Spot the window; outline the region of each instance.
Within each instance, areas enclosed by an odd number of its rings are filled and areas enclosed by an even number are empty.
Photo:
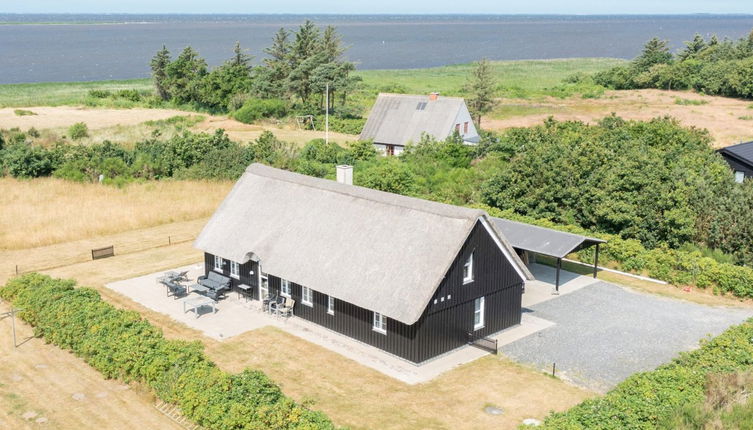
[[[485,313],[485,297],[480,297],[474,300],[474,330],[478,330],[484,327]]]
[[[220,257],[216,255],[214,257],[214,270],[218,271],[222,271],[223,269],[224,262],[223,258]]]
[[[455,125],[455,129],[459,134],[460,130],[460,125],[459,123]]]
[[[473,265],[473,253],[472,252],[464,264],[463,269],[463,283],[466,284],[471,282],[474,280]]]
[[[381,314],[377,312],[373,312],[373,330],[383,334],[386,334],[386,321],[385,317]]]
[[[745,175],[743,171],[735,171],[735,182],[738,183],[743,183],[744,181]]]
[[[425,110],[426,106],[427,106],[427,102],[419,102],[416,107],[416,110],[422,111],[420,110]]]
[[[467,134],[469,129],[469,122],[465,121],[463,127],[463,134]]]
[[[289,280],[283,279],[281,279],[281,295],[287,297],[291,297],[291,289]]]
[[[327,313],[331,315],[334,315],[335,309],[335,301],[334,297],[330,296],[328,296]]]
[[[239,265],[238,263],[234,261],[230,261],[230,274],[233,278],[239,279]]]
[[[302,303],[308,306],[313,306],[313,295],[312,290],[308,287],[303,286],[305,287],[302,287]]]

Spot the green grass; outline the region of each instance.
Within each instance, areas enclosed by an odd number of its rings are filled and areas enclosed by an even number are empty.
[[[575,59],[541,60],[501,61],[491,62],[498,85],[499,96],[522,98],[530,98],[540,96],[557,95],[555,88],[561,85],[563,79],[578,72],[589,74],[608,69],[619,64],[623,64],[625,60],[606,58],[579,58]],[[462,96],[462,88],[473,67],[472,63],[434,68],[398,70],[369,70],[359,71],[355,74],[361,77],[365,86],[375,92],[402,92],[424,94],[434,91],[450,96]]]
[[[679,105],[690,106],[696,106],[708,104],[708,101],[706,100],[687,99],[681,98],[677,97],[679,98],[675,98],[675,104]]]
[[[114,100],[104,99],[98,100],[88,96],[89,90],[107,90],[114,91],[126,89],[135,89],[141,91],[151,91],[153,87],[150,79],[85,82],[12,84],[0,85],[0,107],[58,106],[65,105],[106,105],[110,107],[131,107],[135,103],[124,100]]]
[[[20,116],[29,116],[38,115],[32,111],[28,110],[21,109],[18,109],[14,110],[15,115]]]
[[[563,79],[578,72],[589,74],[622,64],[624,60],[604,58],[583,58],[579,59],[505,61],[491,62],[498,84],[498,95],[503,97],[528,98],[550,95],[562,97],[575,92],[585,93],[590,90],[579,91],[577,84],[562,84]],[[91,90],[115,92],[126,89],[133,89],[140,92],[154,90],[150,79],[86,82],[40,83],[0,85],[0,107],[16,107],[78,105],[123,108],[138,107],[171,107],[166,104],[154,102],[151,98],[136,102],[121,98],[98,98],[90,95]],[[353,101],[366,107],[372,104],[376,94],[380,92],[399,92],[425,94],[434,91],[450,96],[463,96],[462,88],[472,69],[472,63],[432,68],[393,70],[362,70],[354,73],[363,79],[364,89],[353,95]]]

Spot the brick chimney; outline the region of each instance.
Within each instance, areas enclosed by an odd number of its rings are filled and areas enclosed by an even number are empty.
[[[429,95],[429,101],[435,101],[437,100],[439,96],[439,92],[431,92]]]

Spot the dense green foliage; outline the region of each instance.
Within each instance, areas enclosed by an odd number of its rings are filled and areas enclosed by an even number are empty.
[[[70,351],[99,371],[107,378],[117,378],[127,382],[135,381],[146,385],[158,398],[178,406],[185,416],[207,429],[328,429],[335,428],[324,414],[309,409],[285,396],[277,385],[262,372],[247,369],[237,374],[229,374],[219,369],[205,356],[200,343],[165,339],[161,331],[142,318],[137,312],[118,309],[103,301],[95,290],[87,288],[75,288],[74,281],[60,280],[37,274],[29,274],[12,280],[0,290],[0,296],[22,309],[21,318],[33,326],[36,335],[59,347]]]
[[[233,118],[241,122],[249,124],[262,118],[284,118],[287,114],[287,107],[284,101],[277,99],[268,99],[248,98],[240,108],[233,113]]]
[[[484,58],[477,62],[466,84],[465,90],[467,94],[466,102],[469,110],[477,126],[480,127],[482,116],[487,114],[492,111],[496,103],[495,96],[496,84],[489,61]]]
[[[88,131],[88,127],[84,122],[79,122],[72,125],[68,128],[68,133],[69,137],[73,140],[78,140],[89,136]]]
[[[653,38],[646,44],[641,55],[626,66],[620,66],[598,73],[594,77],[596,83],[616,89],[652,88],[669,89],[692,89],[709,94],[747,98],[753,98],[753,31],[748,37],[737,41],[726,40],[720,41],[714,36],[707,41],[698,33],[693,40],[686,43],[685,49],[675,55],[670,52],[666,42]]]
[[[753,321],[748,321],[738,326],[734,326],[715,338],[705,342],[700,349],[680,354],[677,358],[653,371],[634,374],[604,396],[587,400],[565,412],[552,414],[546,420],[543,428],[562,430],[588,429],[593,430],[624,429],[657,429],[679,409],[685,406],[700,403],[704,398],[704,388],[710,375],[721,373],[730,373],[751,368],[753,362]]]
[[[728,165],[710,147],[707,132],[692,128],[683,128],[673,119],[657,119],[647,122],[625,121],[617,117],[607,117],[594,126],[578,122],[560,122],[549,120],[540,126],[509,130],[502,139],[515,150],[506,169],[499,170],[483,187],[483,202],[492,206],[537,218],[550,219],[559,223],[579,225],[587,229],[637,239],[650,249],[664,245],[672,249],[690,241],[737,256],[739,262],[753,263],[753,190],[750,183],[740,185],[733,182]]]
[[[323,31],[308,20],[292,33],[282,27],[274,36],[272,46],[264,50],[267,56],[262,65],[252,66],[252,58],[236,43],[233,56],[225,63],[210,71],[206,63],[192,47],[186,47],[174,61],[164,46],[151,61],[152,76],[156,93],[161,99],[182,105],[187,104],[215,111],[226,112],[238,109],[245,99],[274,99],[295,105],[296,111],[309,115],[317,115],[324,109],[325,93],[328,88],[329,108],[333,108],[338,100],[344,106],[349,92],[354,90],[358,79],[350,75],[355,69],[354,64],[343,59],[344,48],[340,37],[335,28],[329,25]],[[244,118],[255,118],[247,112],[250,108],[244,105],[246,110],[235,115]]]

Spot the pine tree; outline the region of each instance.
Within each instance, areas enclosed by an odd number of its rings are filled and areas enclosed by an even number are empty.
[[[672,60],[672,55],[669,49],[667,41],[654,37],[646,43],[643,49],[642,54],[633,61],[633,65],[637,71],[641,72],[649,70],[653,66],[657,64],[669,64]]]
[[[696,33],[693,40],[685,42],[686,46],[684,50],[679,54],[679,59],[684,60],[690,58],[692,58],[706,48],[706,43],[704,38],[700,34]]]
[[[289,39],[290,33],[284,28],[280,28],[275,34],[271,47],[263,49],[268,58],[264,59],[265,68],[261,69],[258,75],[255,92],[264,97],[281,97],[285,91],[286,83],[291,70],[291,48]]]
[[[330,25],[325,28],[322,39],[322,50],[326,56],[327,62],[333,62],[338,61],[346,49],[342,45],[342,41],[341,37],[337,32],[335,27]]]
[[[192,47],[188,46],[181,53],[173,62],[168,65],[167,70],[166,86],[171,97],[179,103],[195,102],[199,100],[199,91],[201,87],[202,79],[207,73],[207,64]]]
[[[158,96],[163,100],[168,100],[170,96],[167,89],[166,83],[167,75],[167,69],[171,61],[170,53],[164,44],[162,48],[151,60],[151,66],[153,82]]]
[[[317,53],[320,42],[320,31],[312,21],[306,20],[295,33],[295,39],[292,46],[291,53],[291,60],[294,66],[294,67],[302,63]]]
[[[491,66],[487,59],[484,58],[477,62],[466,84],[465,89],[469,96],[467,100],[469,109],[478,127],[481,127],[481,120],[482,116],[490,112],[494,107],[496,103],[494,98],[496,83],[493,75]]]
[[[245,52],[243,52],[248,50],[242,49],[239,41],[236,41],[233,52],[234,52],[233,58],[229,61],[232,66],[241,67],[251,71],[251,62],[253,57]]]

